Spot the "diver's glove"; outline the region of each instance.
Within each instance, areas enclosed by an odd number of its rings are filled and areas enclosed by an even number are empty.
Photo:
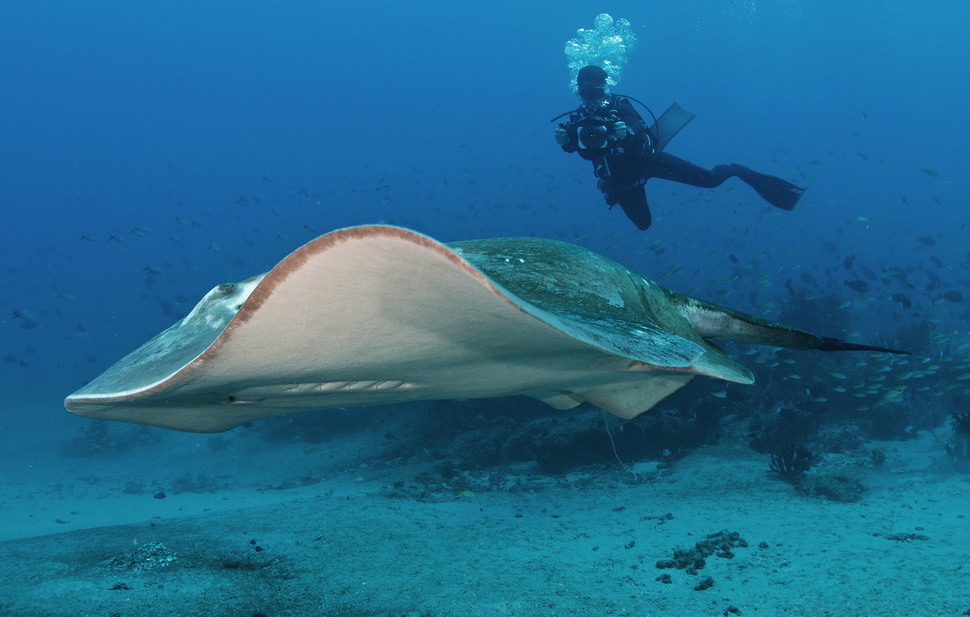
[[[617,141],[622,141],[628,136],[629,132],[626,123],[622,121],[616,121],[613,125],[614,134]]]
[[[617,188],[612,180],[608,178],[600,178],[597,182],[597,187],[604,195],[605,201],[611,208],[618,203]]]
[[[570,139],[569,135],[566,129],[560,127],[555,129],[554,134],[556,142],[559,146],[564,147],[569,143]]]

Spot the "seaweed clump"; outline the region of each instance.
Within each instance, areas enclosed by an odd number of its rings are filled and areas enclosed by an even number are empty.
[[[693,548],[679,548],[674,550],[673,559],[661,560],[656,563],[657,569],[681,569],[689,574],[696,575],[700,569],[705,567],[707,558],[713,554],[718,557],[730,559],[736,556],[731,549],[738,547],[747,547],[749,543],[736,532],[730,532],[725,529],[716,533],[706,535],[701,541],[697,542]]]
[[[970,436],[970,411],[953,411],[951,415],[951,420],[955,432],[962,435]]]
[[[820,497],[839,502],[854,502],[859,500],[866,489],[859,477],[858,462],[845,455],[833,455],[817,456],[805,447],[790,445],[775,452],[770,458],[769,470],[794,486],[799,493],[813,497]]]
[[[769,465],[770,471],[792,484],[798,484],[815,461],[815,457],[806,447],[790,444],[777,450],[771,455]]]
[[[158,542],[144,544],[135,549],[110,560],[109,565],[113,568],[133,572],[144,572],[168,567],[178,560],[179,556],[163,544]]]
[[[962,464],[966,464],[970,463],[970,411],[958,411],[954,410],[951,415],[950,419],[953,432],[952,436],[944,446],[948,454]]]

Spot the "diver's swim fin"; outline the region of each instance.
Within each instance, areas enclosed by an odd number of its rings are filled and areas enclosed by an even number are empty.
[[[805,190],[781,178],[760,173],[738,164],[733,164],[729,166],[734,170],[737,177],[750,186],[764,199],[773,206],[786,210],[793,210]]]
[[[677,103],[673,103],[655,122],[650,130],[657,140],[656,149],[661,152],[674,136],[695,117],[695,114],[687,111],[680,107]]]

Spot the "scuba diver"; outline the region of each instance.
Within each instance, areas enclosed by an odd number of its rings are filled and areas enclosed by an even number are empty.
[[[670,139],[694,117],[674,103],[650,128],[633,106],[631,97],[610,93],[607,88],[608,73],[600,66],[590,65],[580,69],[577,78],[578,93],[582,103],[578,109],[557,116],[553,121],[569,115],[555,130],[555,139],[565,152],[578,152],[581,157],[592,162],[598,188],[602,191],[609,206],[620,205],[627,216],[642,231],[651,226],[651,217],[644,186],[648,179],[659,178],[704,188],[716,187],[735,176],[750,186],[771,205],[786,210],[792,210],[805,190],[780,178],[759,173],[738,164],[718,165],[708,170],[662,151]]]

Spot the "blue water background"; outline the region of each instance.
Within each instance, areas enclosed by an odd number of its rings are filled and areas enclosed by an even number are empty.
[[[492,236],[533,235],[579,242],[673,288],[771,318],[787,299],[786,280],[805,293],[833,293],[853,302],[854,331],[823,334],[891,344],[899,327],[932,319],[936,342],[966,339],[966,304],[938,300],[949,289],[970,297],[968,266],[968,79],[970,4],[951,0],[939,3],[686,0],[655,2],[248,2],[6,2],[0,5],[0,357],[0,432],[11,441],[75,430],[83,422],[62,411],[63,398],[186,312],[210,287],[265,271],[297,246],[335,227],[378,222],[405,225],[444,241]],[[809,189],[794,213],[774,210],[736,180],[709,191],[655,180],[647,186],[656,222],[645,234],[601,201],[587,163],[558,150],[549,118],[574,107],[562,45],[601,11],[629,19],[640,40],[617,91],[637,96],[658,113],[675,100],[698,116],[667,149],[705,167],[733,161],[796,181]],[[888,278],[863,295],[845,286],[844,258],[851,255],[870,269],[908,268],[917,284],[908,311],[888,296],[901,290]],[[932,290],[923,289],[931,271],[944,282]]]

